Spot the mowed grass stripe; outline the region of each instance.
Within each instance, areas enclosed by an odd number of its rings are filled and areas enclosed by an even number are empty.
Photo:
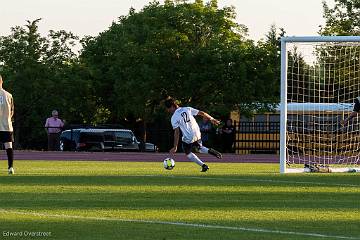
[[[181,162],[176,164],[176,169],[169,171],[162,169],[162,162],[157,163],[141,162],[121,162],[69,161],[63,162],[59,161],[51,162],[51,166],[45,161],[22,161],[17,163],[20,167],[16,167],[17,175],[26,176],[42,176],[46,175],[55,176],[75,176],[88,175],[90,172],[92,176],[112,176],[135,177],[155,177],[186,178],[196,180],[241,181],[241,182],[278,183],[304,185],[336,186],[343,187],[360,187],[359,173],[355,173],[309,174],[279,174],[278,164],[258,164],[260,163],[234,164],[240,167],[235,168],[229,167],[235,165],[230,163],[210,163],[211,170],[205,174],[199,173],[199,169],[195,164]],[[32,168],[22,168],[31,162]],[[5,168],[0,175],[7,175]],[[126,164],[126,168],[122,167]]]
[[[205,224],[187,223],[181,222],[159,221],[132,219],[109,218],[101,217],[94,217],[78,216],[59,214],[45,214],[29,212],[12,211],[0,209],[0,213],[21,215],[25,215],[39,217],[51,218],[70,219],[90,220],[101,221],[131,222],[132,223],[156,224],[167,225],[172,225],[186,227],[204,228],[217,229],[239,231],[244,231],[264,233],[278,234],[291,235],[305,236],[314,237],[325,238],[338,239],[342,239],[359,240],[360,238],[356,237],[342,236],[332,235],[328,235],[316,233],[296,232],[290,231],[276,230],[256,228],[237,227],[231,226],[211,225]]]
[[[80,239],[158,239],[145,236],[150,233],[160,239],[186,239],[211,239],[318,239],[321,235],[336,239],[358,239],[360,235],[359,224],[360,220],[359,201],[360,197],[359,174],[278,174],[277,164],[260,164],[210,163],[211,170],[205,174],[199,172],[199,168],[193,163],[178,163],[173,171],[164,170],[161,163],[91,162],[43,162],[22,161],[16,163],[16,176],[0,175],[0,206],[6,213],[0,214],[1,223],[0,232],[7,229],[19,230],[23,224],[34,228],[50,226],[56,233],[71,231],[78,234]],[[96,237],[84,230],[94,225],[102,235]],[[112,235],[113,231],[119,231],[128,233],[127,238],[120,238]],[[217,228],[196,227],[175,225],[171,223],[213,226]],[[58,222],[58,218],[46,216],[71,216],[66,221]],[[275,232],[289,232],[314,235],[279,234]],[[23,215],[24,212],[44,214],[43,216]],[[272,231],[268,232],[242,230],[238,228]],[[155,222],[153,224],[137,222],[130,222],[127,220]],[[132,224],[140,224],[134,231]],[[100,221],[95,218],[103,218],[111,220]],[[162,228],[163,222],[170,223]],[[68,239],[64,236],[57,238]]]
[[[360,187],[360,184],[346,184],[330,183],[320,182],[300,181],[288,181],[284,180],[264,179],[251,179],[235,178],[231,178],[211,177],[197,177],[177,176],[170,176],[168,177],[175,178],[184,178],[200,180],[209,180],[228,181],[232,181],[253,182],[274,183],[295,184],[299,184],[303,185],[304,184],[308,185],[309,184],[314,185],[329,186],[350,187]]]

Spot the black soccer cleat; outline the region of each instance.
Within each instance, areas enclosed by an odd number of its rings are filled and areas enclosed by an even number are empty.
[[[205,171],[209,170],[209,166],[205,164],[201,166],[201,172],[207,172]]]
[[[214,149],[210,148],[208,151],[208,153],[218,158],[218,159],[222,159],[222,154]]]
[[[203,163],[201,172],[205,172],[209,170],[209,168],[205,163],[204,165]]]

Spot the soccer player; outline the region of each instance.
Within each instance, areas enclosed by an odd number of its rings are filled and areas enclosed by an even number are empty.
[[[170,149],[170,153],[173,154],[177,152],[177,147],[179,142],[180,130],[182,133],[182,146],[185,153],[188,159],[192,161],[201,166],[202,172],[206,172],[209,168],[205,163],[200,160],[198,156],[197,156],[192,152],[193,148],[197,148],[200,153],[208,153],[220,159],[222,158],[222,154],[214,149],[208,148],[202,145],[201,138],[201,133],[198,125],[194,117],[194,116],[199,115],[209,120],[212,124],[217,125],[221,124],[219,120],[215,119],[205,112],[197,110],[191,107],[181,107],[177,104],[173,98],[169,98],[165,100],[165,106],[168,112],[172,113],[171,122],[172,126],[174,130],[174,143],[173,148]]]
[[[12,119],[14,112],[14,107],[13,98],[11,94],[2,88],[3,82],[1,75],[0,76],[0,142],[3,143],[6,150],[8,161],[8,173],[10,174],[14,174],[13,161],[13,151],[12,144],[14,140],[13,133]]]
[[[348,117],[341,121],[341,124],[344,126],[346,126],[349,121],[357,115],[360,111],[360,97],[356,97],[358,98],[355,98],[354,103],[353,110],[352,112]]]

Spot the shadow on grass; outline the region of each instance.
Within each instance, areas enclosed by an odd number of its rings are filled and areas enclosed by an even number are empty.
[[[303,184],[296,184],[280,182],[265,182],[237,181],[232,178],[228,181],[208,179],[178,178],[155,177],[117,176],[13,176],[11,177],[0,177],[1,189],[0,202],[1,206],[6,206],[10,208],[20,208],[45,209],[58,208],[91,209],[95,208],[108,209],[159,209],[170,210],[174,208],[180,209],[229,210],[257,209],[262,210],[290,210],[313,209],[317,211],[324,210],[330,210],[359,211],[359,207],[360,191],[343,191],[340,187],[334,186],[324,192],[320,191],[322,186]],[[25,187],[26,192],[19,192],[18,187]],[[250,176],[241,177],[252,180]],[[286,178],[292,181],[293,178]]]
[[[19,175],[9,176],[0,176],[0,184],[5,184],[9,185],[13,184],[17,185],[21,184],[28,185],[39,185],[67,184],[71,185],[75,184],[82,185],[91,185],[96,184],[114,185],[114,186],[127,184],[136,185],[143,185],[144,182],[154,183],[158,182],[162,183],[165,181],[171,184],[175,184],[191,183],[191,185],[206,185],[210,186],[225,185],[251,185],[258,186],[259,184],[266,185],[284,186],[289,185],[296,187],[318,186],[331,187],[338,187],[343,185],[345,187],[360,187],[360,174],[353,174],[349,173],[340,175],[336,174],[310,174],[272,175],[266,176],[257,174],[230,175],[172,175],[120,175],[116,176],[112,175],[108,176],[104,175],[58,175],[54,176],[42,175],[29,175],[23,176]]]

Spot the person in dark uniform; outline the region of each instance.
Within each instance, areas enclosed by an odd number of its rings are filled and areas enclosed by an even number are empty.
[[[357,115],[360,111],[360,97],[356,97],[358,98],[355,98],[354,103],[353,110],[352,112],[348,117],[341,121],[341,124],[344,126],[346,126],[350,120],[356,116],[357,116]]]
[[[233,148],[235,137],[235,128],[232,123],[232,119],[228,119],[225,124],[222,128],[221,131],[221,135],[223,147],[222,151],[225,153],[234,153]]]

